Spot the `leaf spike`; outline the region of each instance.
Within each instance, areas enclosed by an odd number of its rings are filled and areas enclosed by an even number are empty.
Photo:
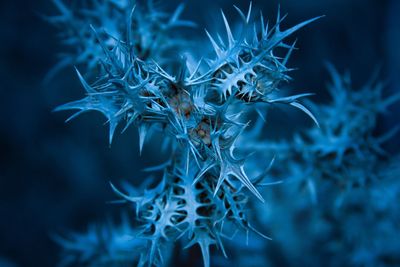
[[[228,39],[229,47],[233,47],[235,41],[233,36],[228,22],[223,11],[221,9],[221,12],[223,19],[227,34]]]
[[[218,57],[222,57],[222,50],[218,45],[214,39],[205,28],[205,31],[208,37],[209,38],[212,45]]]

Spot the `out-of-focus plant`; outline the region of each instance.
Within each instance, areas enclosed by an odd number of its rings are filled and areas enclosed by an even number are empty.
[[[244,151],[260,151],[265,154],[276,154],[278,159],[282,163],[274,165],[274,170],[284,176],[289,177],[292,182],[296,182],[300,189],[308,191],[313,203],[318,202],[318,195],[325,197],[331,195],[335,200],[336,205],[340,205],[345,197],[352,194],[352,189],[372,185],[379,181],[381,163],[390,157],[381,146],[398,132],[399,128],[395,127],[383,135],[377,137],[374,133],[379,116],[388,112],[388,108],[400,100],[400,94],[388,95],[384,92],[384,83],[376,80],[378,72],[374,73],[366,84],[359,89],[352,89],[349,73],[341,76],[332,65],[328,64],[328,69],[333,80],[328,86],[328,91],[332,100],[327,104],[320,104],[308,103],[311,109],[318,117],[320,128],[312,128],[296,134],[292,140],[282,140],[277,142],[267,141],[246,142]]]
[[[125,215],[123,217],[121,223],[117,224],[110,221],[102,225],[97,223],[90,225],[85,233],[70,233],[64,237],[58,236],[54,238],[63,248],[63,258],[59,266],[122,266],[131,266],[133,262],[137,261],[140,257],[141,249],[144,245],[144,241],[136,238],[137,231],[132,226]]]
[[[327,86],[331,97],[330,102],[322,104],[309,103],[311,109],[318,117],[320,128],[312,128],[296,134],[292,140],[283,139],[278,141],[251,141],[242,146],[243,151],[254,151],[261,160],[272,155],[276,155],[276,162],[270,172],[284,180],[285,186],[281,187],[278,194],[272,196],[268,199],[271,207],[264,217],[258,216],[264,223],[272,220],[279,221],[273,229],[281,243],[285,244],[287,258],[293,259],[311,251],[317,251],[316,255],[331,255],[331,266],[393,266],[400,262],[396,251],[400,246],[400,242],[392,237],[400,229],[398,212],[394,206],[399,200],[399,177],[398,156],[391,155],[382,148],[398,133],[398,127],[394,127],[382,135],[376,135],[376,131],[378,119],[388,112],[388,108],[400,100],[400,94],[388,94],[385,90],[385,83],[377,81],[378,72],[374,73],[366,84],[357,90],[352,88],[349,74],[340,75],[333,66],[327,65],[333,81]],[[291,251],[292,244],[300,244],[299,239],[307,239],[309,247],[298,247]],[[304,261],[303,265],[317,264],[322,260],[315,256],[313,261]],[[300,227],[299,216],[303,216],[308,222]],[[261,161],[254,160],[254,165]],[[290,234],[299,231],[294,235]]]
[[[113,49],[121,41],[125,41],[128,37],[130,41],[129,49],[138,57],[143,60],[155,60],[162,66],[172,65],[177,60],[169,55],[178,51],[183,53],[189,42],[178,33],[177,29],[184,27],[196,27],[193,22],[179,19],[184,9],[183,3],[171,14],[167,13],[160,9],[154,1],[145,1],[145,5],[135,6],[135,13],[133,14],[131,0],[87,0],[79,1],[75,0],[70,4],[66,5],[62,0],[52,0],[58,11],[58,15],[46,16],[45,19],[60,30],[59,38],[67,51],[60,55],[60,62],[48,73],[47,80],[51,79],[54,75],[62,69],[69,66],[78,66],[84,69],[87,76],[94,77],[101,72],[100,67],[104,58],[103,49]]]

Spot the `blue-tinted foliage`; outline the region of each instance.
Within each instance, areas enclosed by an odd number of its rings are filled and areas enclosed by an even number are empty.
[[[64,237],[57,236],[54,238],[64,249],[63,259],[60,263],[60,266],[69,266],[73,265],[77,266],[131,266],[134,261],[139,259],[143,251],[144,241],[136,238],[137,232],[132,226],[125,215],[120,224],[113,223],[109,221],[103,225],[97,224],[89,225],[87,232],[82,234],[78,233],[71,233]]]
[[[349,74],[341,75],[332,66],[327,65],[333,81],[327,86],[331,97],[330,103],[318,104],[309,104],[320,122],[320,128],[312,128],[296,134],[292,140],[287,140],[256,142],[250,141],[244,146],[245,151],[256,151],[260,160],[271,155],[276,155],[276,161],[271,170],[273,174],[284,179],[285,184],[281,188],[280,194],[272,196],[269,200],[271,206],[269,216],[259,217],[264,223],[272,223],[276,219],[286,222],[273,228],[283,246],[288,248],[304,239],[309,239],[310,247],[296,247],[296,252],[288,250],[284,252],[288,259],[295,259],[310,250],[317,250],[319,255],[334,255],[329,266],[392,266],[400,262],[396,252],[399,248],[400,243],[393,235],[400,230],[398,223],[399,215],[395,207],[399,199],[399,174],[398,157],[389,154],[381,147],[397,134],[398,127],[394,127],[383,135],[375,136],[378,118],[386,112],[389,106],[400,101],[400,94],[388,95],[384,90],[384,84],[376,80],[376,74],[371,76],[370,81],[359,89],[352,89]],[[307,257],[299,262],[303,265],[318,265],[318,258]],[[301,226],[295,225],[297,216],[307,216],[308,224]],[[293,236],[290,232],[300,228],[302,231]],[[259,159],[254,165],[261,164]]]
[[[217,247],[221,255],[227,258],[231,251],[236,262],[250,266],[268,266],[268,257],[262,254],[270,235],[276,235],[286,255],[292,253],[289,242],[296,242],[289,232],[283,233],[284,226],[295,232],[291,216],[305,210],[315,212],[312,219],[329,241],[325,252],[347,255],[333,264],[339,266],[346,263],[364,266],[378,266],[399,261],[395,254],[399,244],[390,234],[400,230],[393,217],[382,219],[379,214],[387,212],[398,215],[393,204],[400,198],[394,160],[382,148],[382,144],[395,135],[396,129],[380,136],[374,135],[378,117],[400,99],[400,95],[385,96],[383,84],[374,77],[359,90],[352,90],[349,75],[341,75],[329,64],[332,81],[328,88],[331,98],[330,103],[318,104],[308,101],[309,93],[298,92],[289,96],[284,90],[292,69],[287,64],[297,42],[288,41],[295,32],[319,18],[313,18],[286,29],[279,11],[275,23],[271,25],[262,15],[252,11],[251,2],[246,12],[235,6],[239,27],[233,31],[224,13],[220,14],[226,32],[215,34],[206,33],[214,54],[184,38],[182,27],[195,27],[195,23],[181,19],[183,4],[173,14],[167,14],[150,1],[145,5],[131,5],[128,1],[94,0],[67,6],[59,0],[54,0],[60,15],[49,17],[49,21],[62,29],[62,40],[70,49],[54,70],[71,64],[77,66],[77,74],[85,93],[84,98],[57,107],[56,111],[77,110],[68,120],[88,111],[97,111],[104,115],[109,126],[109,141],[111,145],[116,131],[136,127],[139,132],[140,153],[146,142],[151,141],[156,132],[162,133],[165,148],[170,157],[164,165],[148,169],[162,175],[153,182],[154,186],[138,189],[127,183],[123,186],[110,185],[119,198],[118,202],[134,208],[134,222],[90,228],[86,234],[75,234],[59,241],[64,249],[64,264],[123,266],[134,264],[141,266],[173,265],[171,259],[176,248],[200,247],[204,266],[210,266],[211,247]],[[313,127],[297,133],[293,140],[266,141],[262,132],[264,115],[269,108],[277,105],[290,107],[302,112],[314,122]],[[352,226],[366,223],[376,238],[362,238],[367,234]],[[270,185],[280,184],[281,195],[269,195]],[[269,204],[283,208],[286,213],[283,217],[275,208],[265,208],[265,194]],[[394,202],[385,204],[381,197],[387,189]],[[256,226],[272,223],[268,236]],[[321,243],[317,234],[309,237],[311,246]],[[253,125],[251,118],[255,113],[259,122]],[[347,241],[335,243],[338,234]],[[224,262],[217,254],[215,264]],[[302,197],[305,191],[311,202]],[[194,56],[204,51],[202,58]],[[383,246],[388,241],[392,246]],[[243,244],[251,242],[245,249]],[[333,222],[343,221],[340,225]]]

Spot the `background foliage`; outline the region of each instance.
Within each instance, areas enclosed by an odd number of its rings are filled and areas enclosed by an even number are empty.
[[[162,163],[166,155],[155,153],[159,144],[155,142],[147,145],[140,157],[136,130],[132,129],[115,139],[111,150],[108,146],[107,128],[102,126],[103,118],[99,115],[85,115],[66,126],[63,121],[64,116],[50,112],[58,105],[79,98],[81,94],[81,86],[72,68],[64,70],[46,86],[42,83],[46,73],[57,61],[57,53],[61,50],[56,36],[58,31],[42,20],[39,14],[50,14],[56,10],[49,1],[2,1],[0,5],[1,35],[0,138],[1,163],[0,170],[0,258],[0,264],[14,266],[54,266],[58,261],[59,248],[51,239],[51,234],[64,232],[68,229],[85,230],[89,221],[103,221],[110,216],[118,217],[119,210],[105,202],[115,198],[108,185],[108,181],[117,182],[121,179],[135,179],[139,184],[148,174],[137,171],[146,166]],[[290,65],[300,69],[292,74],[294,80],[290,86],[309,92],[316,92],[318,100],[327,101],[328,95],[325,89],[329,76],[324,66],[324,60],[330,61],[340,70],[351,70],[353,84],[362,85],[378,64],[382,66],[381,76],[389,81],[388,92],[398,92],[400,64],[400,39],[399,20],[400,4],[396,1],[329,0],[325,1],[281,1],[282,13],[290,13],[285,23],[292,26],[300,21],[320,15],[327,15],[324,19],[297,33],[299,50],[293,55]],[[198,23],[201,29],[205,27],[212,29],[217,23],[219,8],[223,8],[228,16],[234,16],[231,1],[187,1],[184,16]],[[280,112],[278,116],[270,115],[269,129],[280,128],[279,132],[273,131],[270,135],[290,134],[295,129],[310,122],[299,113],[287,114]],[[398,124],[399,106],[392,106],[390,115],[378,120],[377,134],[384,133],[390,126]],[[278,1],[255,1],[255,6],[263,10],[265,17],[275,20]],[[392,153],[399,151],[400,142],[397,135],[385,148]],[[290,120],[282,121],[298,122],[282,125],[279,116],[289,116]],[[177,6],[177,1],[170,1],[165,7],[170,10]],[[236,5],[246,9],[248,1],[235,1]],[[300,240],[293,249],[304,247],[306,240]],[[279,256],[275,262],[290,265],[291,259],[280,261]],[[325,255],[317,255],[319,260],[326,260]]]

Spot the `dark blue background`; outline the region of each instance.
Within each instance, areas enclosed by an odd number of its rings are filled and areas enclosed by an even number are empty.
[[[137,183],[147,176],[139,170],[145,166],[162,162],[164,155],[158,153],[157,144],[146,145],[142,157],[138,152],[138,140],[136,130],[132,128],[122,135],[117,135],[110,150],[107,140],[107,126],[103,125],[104,120],[99,114],[87,114],[68,124],[63,124],[67,114],[52,113],[53,107],[80,97],[82,91],[72,67],[61,72],[47,86],[42,83],[45,74],[57,61],[57,53],[64,51],[56,36],[57,31],[40,18],[39,14],[53,14],[55,10],[50,0],[27,1],[0,1],[0,154],[0,258],[4,257],[18,266],[54,266],[58,258],[58,247],[50,238],[51,233],[63,233],[66,229],[85,230],[86,224],[120,212],[118,207],[108,205],[105,201],[115,199],[107,182],[128,179]],[[291,26],[303,20],[320,15],[327,16],[297,33],[299,50],[295,52],[290,64],[300,69],[293,73],[294,82],[290,85],[303,91],[316,92],[321,99],[327,94],[323,89],[328,79],[328,75],[324,67],[324,61],[328,60],[337,66],[339,70],[351,70],[354,84],[360,85],[367,79],[378,64],[383,66],[381,77],[389,81],[389,91],[400,91],[400,1],[344,0],[280,1],[282,13],[290,13],[284,25]],[[198,35],[204,36],[203,27],[212,28],[221,21],[218,8],[223,8],[231,19],[237,18],[231,3],[247,9],[248,1],[215,1],[211,0],[195,1],[187,1],[184,17],[199,23]],[[271,21],[275,20],[278,1],[254,1],[255,7],[261,8]],[[383,132],[387,126],[398,122],[399,106],[392,108],[393,113],[379,122],[379,129]],[[399,147],[399,141],[394,140],[390,148],[394,153]],[[166,7],[172,10],[179,1],[169,1]]]

